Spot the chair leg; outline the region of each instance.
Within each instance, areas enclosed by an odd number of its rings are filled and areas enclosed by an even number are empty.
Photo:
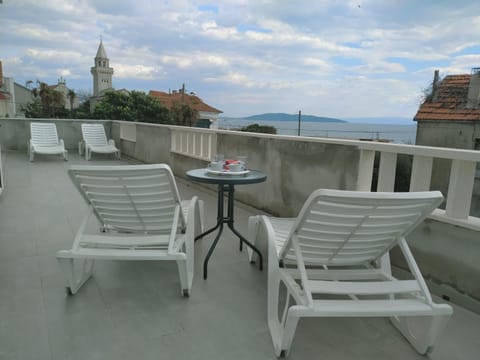
[[[288,355],[298,323],[299,317],[291,311],[290,302],[291,295],[287,287],[287,292],[281,321],[279,318],[279,303],[280,298],[279,296],[281,279],[278,272],[269,272],[268,289],[268,307],[267,311],[268,323],[274,347],[274,352],[277,357],[283,357]]]
[[[32,149],[30,149],[29,154],[29,158],[30,162],[33,162],[34,160],[34,151],[33,153]]]
[[[68,161],[68,150],[65,150],[63,153],[63,157],[65,161]]]
[[[67,283],[67,288],[72,295],[76,294],[82,285],[92,276],[94,267],[94,259],[81,259],[82,262],[80,272],[75,271],[75,259],[71,258],[57,258],[65,276]]]
[[[198,214],[196,214],[195,221],[196,228],[195,231],[195,237],[200,234],[204,232],[204,201],[202,200],[198,200]]]
[[[248,220],[248,238],[250,242],[254,245],[256,245],[256,242],[258,234],[258,230],[260,218],[259,216],[250,216]],[[249,255],[249,260],[251,263],[255,261],[255,255],[256,253],[249,247],[247,247],[248,257]]]
[[[392,323],[411,344],[418,353],[425,355],[432,352],[434,343],[437,337],[445,327],[449,319],[450,314],[446,314],[444,315],[425,316],[413,317],[391,317],[390,319]]]
[[[181,292],[184,297],[188,297],[190,294],[192,284],[193,280],[193,271],[189,271],[187,268],[187,260],[178,260],[176,261],[177,265],[179,274],[181,288]]]

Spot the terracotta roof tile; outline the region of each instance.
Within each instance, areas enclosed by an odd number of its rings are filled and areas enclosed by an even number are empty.
[[[444,120],[467,121],[473,121],[480,120],[480,108],[465,108],[467,100],[468,91],[471,75],[467,74],[462,74],[458,75],[450,75],[445,77],[438,86],[434,102],[425,102],[421,105],[414,118],[415,121],[428,120]]]
[[[189,94],[184,94],[180,92],[168,93],[160,91],[150,90],[149,95],[157,98],[163,105],[169,109],[171,109],[175,103],[180,103],[184,102],[192,108],[198,111],[206,112],[219,113],[223,112],[203,102],[198,96]]]

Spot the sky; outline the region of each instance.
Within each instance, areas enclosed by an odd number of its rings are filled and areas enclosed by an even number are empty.
[[[166,91],[180,89],[184,83],[187,92],[194,92],[207,103],[223,111],[222,117],[240,117],[269,112],[301,113],[345,119],[363,117],[404,117],[412,120],[421,101],[422,91],[431,83],[435,69],[439,69],[441,75],[470,73],[472,67],[480,67],[480,14],[478,1],[448,0],[225,0],[220,1],[172,0],[4,0],[0,7],[0,59],[3,64],[3,74],[21,84],[38,80],[54,85],[62,75],[69,87],[80,93],[93,93],[93,79],[90,71],[101,39],[114,71],[113,88],[144,91],[155,90]]]

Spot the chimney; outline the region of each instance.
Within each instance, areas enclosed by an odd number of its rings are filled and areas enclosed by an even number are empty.
[[[0,59],[0,87],[4,86],[3,85],[3,74],[2,63]]]
[[[438,69],[434,71],[434,76],[432,84],[432,89],[431,100],[433,103],[436,99],[437,92],[439,80],[439,71]]]
[[[468,91],[466,108],[478,108],[480,104],[480,68],[476,67],[478,68],[472,68],[469,86]]]

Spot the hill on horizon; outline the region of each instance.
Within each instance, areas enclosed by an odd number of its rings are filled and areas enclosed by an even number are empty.
[[[266,113],[262,114],[254,115],[243,118],[247,120],[262,121],[298,121],[298,114],[274,113]],[[335,118],[323,117],[312,115],[305,115],[301,114],[301,122],[319,122],[342,123],[347,123],[347,121]]]

